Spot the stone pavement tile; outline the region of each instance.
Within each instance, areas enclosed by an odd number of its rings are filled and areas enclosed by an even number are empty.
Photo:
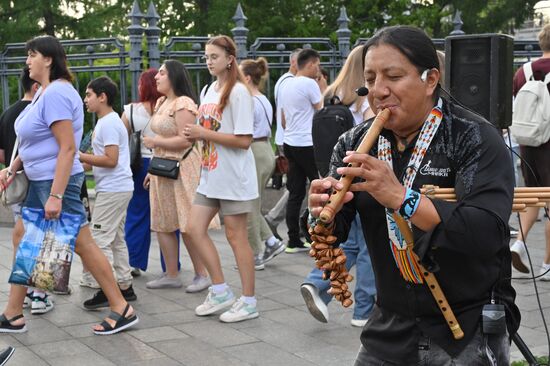
[[[533,347],[547,344],[546,335],[543,329],[533,329],[525,327],[520,327],[519,332],[518,332],[520,336],[523,340],[529,347]]]
[[[158,296],[150,296],[146,298],[138,298],[138,300],[134,302],[135,306],[139,313],[146,313],[151,315],[154,314],[185,310],[185,307],[182,306],[174,302],[175,301],[166,300]]]
[[[284,272],[279,274],[265,278],[265,280],[274,284],[278,285],[283,288],[292,289],[298,291],[299,294],[299,290],[300,285],[304,282],[305,276],[299,276],[291,274],[285,273]]]
[[[542,318],[539,310],[538,309],[531,311],[521,311],[521,326],[533,329],[542,326]],[[544,309],[545,318],[548,323],[550,320],[547,314],[549,314],[550,310],[548,306],[542,309]],[[547,305],[547,304],[543,302],[543,306]]]
[[[57,365],[101,366],[110,366],[115,364],[100,355],[85,345],[76,340],[68,340],[31,346],[30,349],[42,359],[52,365]]]
[[[227,353],[223,350],[218,349],[197,339],[191,338],[150,343],[152,347],[176,360],[184,365],[191,366],[212,366],[216,365],[231,366],[246,366],[250,364],[243,362],[234,355]]]
[[[165,357],[164,357],[152,360],[147,360],[131,362],[125,364],[124,366],[176,366],[183,365],[183,364],[171,358]]]
[[[521,311],[521,312],[537,310],[539,309],[539,305],[536,297],[533,293],[532,295],[528,295],[520,296],[516,297],[516,304]],[[548,296],[544,297],[540,295],[540,301],[543,306],[545,305],[545,301],[547,301]]]
[[[352,355],[356,355],[358,351],[361,344],[360,339],[361,329],[359,328],[349,326],[345,328],[327,329],[318,331],[308,332],[304,333],[310,336],[322,340],[335,346],[339,346],[340,348],[348,350],[348,354]]]
[[[297,264],[290,264],[285,266],[284,269],[285,272],[291,274],[295,275],[299,277],[305,278],[311,270],[312,269],[314,268],[315,264],[314,265],[314,261],[311,257],[311,261],[309,263],[309,267],[305,266],[301,263]]]
[[[13,335],[18,341],[25,345],[31,345],[58,341],[70,339],[71,335],[60,329],[50,322],[44,319],[29,319],[27,322],[28,331],[24,333]]]
[[[299,357],[290,353],[285,350],[276,347],[266,343],[261,342],[255,343],[224,348],[225,351],[244,361],[253,365],[270,366],[292,365],[293,366],[311,366],[316,364]]]
[[[4,333],[0,335],[0,349],[3,349],[9,346],[19,347],[18,346],[24,347],[22,346],[24,345],[11,335]]]
[[[186,310],[177,311],[168,313],[164,313],[154,314],[150,316],[154,319],[158,319],[159,322],[163,324],[177,325],[180,324],[194,322],[207,321],[207,317],[201,317],[197,316],[193,310],[186,309]]]
[[[317,331],[321,331],[331,329],[337,329],[342,327],[341,325],[329,322],[328,324],[319,322],[312,318],[310,314],[295,308],[286,308],[286,309],[264,312],[263,316],[290,329],[298,331],[305,334]]]
[[[166,355],[164,355],[148,345],[138,340],[130,335],[130,331],[112,336],[93,336],[85,338],[81,338],[80,341],[104,357],[117,364],[124,365],[131,361],[136,361],[160,358]]]
[[[44,343],[36,345],[30,346],[29,348],[42,359],[49,362],[49,360],[53,358],[57,358],[65,356],[74,356],[85,353],[93,352],[90,348],[77,340],[68,340],[62,341],[48,343]]]
[[[246,333],[233,328],[224,323],[221,323],[216,317],[212,317],[206,322],[202,322],[198,324],[191,323],[175,326],[175,328],[185,333],[194,338],[213,345],[217,348],[242,344],[257,342],[257,338],[247,335]]]
[[[190,336],[178,330],[173,327],[167,326],[160,327],[143,329],[136,330],[131,332],[131,336],[135,337],[142,342],[147,343],[163,341],[167,340],[188,338]]]
[[[55,304],[54,309],[46,314],[40,315],[40,317],[49,321],[58,327],[62,327],[81,324],[84,323],[101,322],[102,318],[99,312],[93,312],[87,311],[82,308],[71,303],[65,304]]]
[[[278,324],[274,324],[267,327],[263,326],[241,329],[241,331],[266,343],[287,351],[285,352],[294,353],[311,349],[317,349],[329,344],[318,339],[308,336],[296,330],[292,329],[285,325]]]
[[[291,289],[284,288],[280,288],[275,291],[270,291],[263,294],[266,296],[281,304],[292,307],[297,306],[303,305],[304,302],[302,296],[300,295],[299,288]]]
[[[7,366],[48,366],[49,364],[43,360],[37,355],[30,350],[29,348],[25,347],[17,347],[15,352],[8,362]]]
[[[61,366],[115,366],[118,364],[112,362],[93,351],[90,351],[85,353],[77,355],[71,356],[64,356],[50,359],[49,362],[50,365]]]
[[[286,305],[281,303],[273,300],[271,298],[262,296],[261,295],[257,295],[257,308],[260,313],[260,317],[262,312],[267,311],[282,309],[286,308],[288,306]]]
[[[93,335],[93,326],[99,324],[97,321],[92,323],[87,323],[75,325],[68,326],[60,328],[61,329],[69,334],[73,338],[82,338],[89,337]]]
[[[326,344],[325,346],[321,346],[318,348],[307,348],[294,354],[313,363],[316,365],[353,365],[353,361],[349,358],[350,354],[348,350],[338,346],[330,344]],[[347,362],[342,360],[348,358]]]

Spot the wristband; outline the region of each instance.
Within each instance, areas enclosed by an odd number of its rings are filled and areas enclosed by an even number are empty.
[[[309,212],[307,222],[308,227],[314,227],[317,223],[317,218],[316,218],[313,216],[312,216],[311,212]]]
[[[409,188],[407,188],[403,201],[399,209],[399,213],[404,219],[409,220],[413,216],[417,209],[419,205],[421,198],[421,194]]]
[[[58,194],[50,193],[49,196],[54,197],[60,200],[63,200],[63,196],[62,194]]]

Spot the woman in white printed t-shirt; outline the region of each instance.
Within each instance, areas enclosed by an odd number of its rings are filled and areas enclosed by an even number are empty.
[[[187,226],[190,239],[189,243],[195,247],[211,277],[212,283],[206,300],[194,310],[201,317],[231,307],[220,316],[222,322],[235,322],[258,317],[254,292],[254,260],[253,253],[248,241],[247,226],[247,214],[253,211],[254,200],[259,196],[254,157],[250,148],[253,137],[253,100],[236,62],[236,45],[228,36],[218,36],[210,39],[206,44],[205,53],[206,64],[211,75],[216,76],[216,81],[201,93],[201,103],[198,114],[198,125],[188,126],[183,133],[188,139],[203,141],[200,182],[190,214],[193,219]],[[208,224],[219,211],[224,217],[226,236],[235,256],[242,283],[242,296],[236,301],[232,292],[225,282],[218,252],[207,232]]]

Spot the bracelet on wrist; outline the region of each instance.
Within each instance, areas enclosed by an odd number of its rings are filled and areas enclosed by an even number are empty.
[[[404,219],[409,220],[415,213],[418,208],[421,199],[421,195],[420,193],[409,188],[407,188],[403,201],[399,209],[399,213]]]
[[[50,193],[49,195],[50,197],[54,197],[60,200],[63,200],[63,195],[61,194]]]
[[[308,227],[314,227],[317,223],[317,218],[315,218],[309,211],[307,222]]]

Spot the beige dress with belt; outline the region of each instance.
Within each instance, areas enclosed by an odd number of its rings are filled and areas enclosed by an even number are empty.
[[[199,183],[200,173],[200,156],[196,146],[192,151],[180,164],[180,172],[177,180],[151,175],[150,182],[151,226],[151,230],[158,232],[173,232],[178,229],[184,232],[192,203]],[[172,137],[178,135],[178,129],[175,119],[175,111],[185,109],[196,115],[197,107],[191,98],[183,96],[171,102],[165,102],[165,97],[160,98],[158,102],[151,120],[151,129],[157,135],[165,137]],[[180,160],[189,148],[173,151],[158,147],[153,150],[153,156],[171,159]]]

